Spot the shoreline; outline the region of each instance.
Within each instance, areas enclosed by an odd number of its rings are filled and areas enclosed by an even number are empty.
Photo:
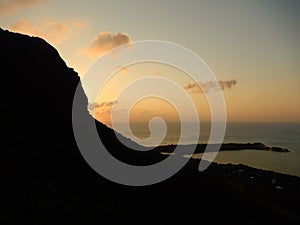
[[[259,166],[242,162],[223,162],[216,161],[212,162],[215,163],[221,166],[225,166],[223,167],[230,166],[243,166],[256,170],[260,170],[268,172],[270,172],[283,175],[288,176],[296,177],[300,179],[300,175],[294,173],[290,173],[278,170],[265,167],[261,166]],[[198,157],[200,158],[195,157],[191,157],[192,159],[199,160],[202,158]]]
[[[243,165],[251,167],[255,169],[260,169],[268,171],[272,171],[276,173],[281,173],[287,175],[300,177],[300,174],[297,169],[292,166],[284,166],[283,163],[286,158],[290,158],[293,154],[288,149],[280,147],[268,146],[261,143],[224,143],[221,147],[217,156],[213,162],[225,166],[229,164],[236,165]],[[173,155],[175,154],[180,157],[186,157],[197,160],[201,160],[202,156],[207,145],[205,144],[198,144],[195,151],[191,154],[186,154],[183,148],[182,152],[178,152],[174,153],[176,145],[160,146],[153,150],[161,154],[166,155]],[[217,152],[213,148],[209,148],[214,150],[212,151],[206,151],[206,154],[213,154]],[[270,159],[266,164],[264,158],[270,156]],[[184,145],[187,147],[191,147],[191,145]],[[291,156],[288,153],[292,154]]]
[[[209,144],[209,150],[206,152],[227,151],[235,151],[248,150],[269,151],[284,153],[288,153],[290,152],[287,148],[275,146],[268,146],[262,143],[258,142],[253,142],[255,143],[224,143],[220,145],[221,144]],[[168,145],[158,146],[154,149],[156,152],[165,153],[173,153],[173,152],[177,145],[176,145],[170,144],[172,145]],[[201,153],[204,153],[205,149],[207,148],[208,144],[197,144],[196,147],[195,152],[194,150],[193,154]],[[180,145],[187,148],[192,146],[194,145]]]
[[[82,111],[88,116],[86,106],[88,102],[83,90],[77,73],[72,69],[68,68],[55,49],[41,39],[13,33],[0,29],[0,37],[4,40],[0,42],[4,64],[3,71],[10,71],[9,76],[3,76],[3,83],[14,90],[8,96],[4,89],[3,129],[4,133],[0,161],[2,182],[1,189],[2,196],[0,206],[2,224],[43,224],[47,225],[58,224],[122,224],[126,225],[179,224],[196,224],[202,221],[209,221],[213,224],[256,224],[260,223],[273,224],[300,224],[300,210],[298,206],[300,199],[300,178],[293,176],[257,169],[242,165],[220,165],[213,162],[206,171],[198,172],[199,160],[190,159],[186,165],[172,176],[161,182],[146,186],[132,186],[120,184],[98,174],[84,159],[75,140],[71,114],[74,94],[77,90],[83,99]],[[137,151],[126,147],[117,139],[115,131],[96,121],[95,125],[99,136],[110,154],[124,163],[139,167],[158,163],[167,157],[160,154],[159,149],[151,151]],[[141,147],[122,136],[123,140],[134,146]],[[37,100],[37,93],[42,93],[43,102]],[[141,174],[140,179],[147,179],[147,174]],[[18,110],[23,106],[22,119]],[[84,137],[91,135],[82,129]],[[24,101],[14,101],[21,96]],[[121,175],[125,180],[130,175]],[[46,113],[38,116],[37,111]],[[91,116],[89,122],[95,123]],[[102,166],[107,163],[103,159]]]

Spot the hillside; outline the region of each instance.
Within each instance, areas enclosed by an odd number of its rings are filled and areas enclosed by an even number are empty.
[[[110,182],[93,171],[82,157],[74,139],[72,127],[72,103],[75,90],[80,81],[77,73],[66,65],[55,49],[42,39],[14,33],[0,29],[0,44],[2,84],[1,93],[1,123],[2,135],[1,142],[0,175],[1,181],[0,224],[183,224],[202,223],[207,220],[217,223],[246,224],[266,223],[279,224],[296,224],[300,222],[298,202],[300,198],[300,178],[252,168],[240,165],[223,165],[213,164],[205,171],[200,174],[197,170],[198,160],[192,160],[177,174],[171,178],[158,184],[142,187],[125,186]],[[166,157],[154,152],[138,152],[124,148],[116,138],[113,130],[100,123],[95,121],[99,133],[105,145],[113,155],[123,161],[139,165],[150,164],[161,160]],[[88,104],[83,89],[79,89],[82,95]]]

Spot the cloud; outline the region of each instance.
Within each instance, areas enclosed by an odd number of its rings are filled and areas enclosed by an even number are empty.
[[[103,108],[101,109],[105,108],[108,109],[106,108],[110,108],[114,105],[118,103],[118,101],[111,101],[109,102],[103,102],[99,104],[100,103],[89,103],[88,106],[88,110],[91,111],[92,111],[98,108]]]
[[[20,20],[15,23],[9,26],[12,31],[23,33],[26,34],[40,37],[45,39],[53,44],[60,44],[67,39],[67,38],[71,31],[68,26],[63,23],[60,22],[50,21],[41,22],[37,24],[32,23],[27,20]]]
[[[76,28],[82,28],[87,26],[87,22],[86,21],[82,21],[77,19],[73,19],[72,25]]]
[[[95,38],[91,43],[89,47],[85,48],[83,51],[83,53],[93,58],[97,57],[120,45],[127,44],[132,42],[130,37],[129,37],[127,33],[120,33],[120,32],[113,34],[109,32],[105,31],[101,31]]]
[[[206,93],[212,91],[216,91],[230,89],[237,84],[236,80],[231,80],[225,81],[221,80],[219,81],[211,81],[203,83],[188,83],[188,84],[184,86],[185,90],[191,91],[193,93]]]
[[[21,9],[35,6],[36,5],[41,2],[44,2],[44,0],[11,0],[4,2],[0,2],[0,14],[3,15],[9,15],[13,14],[18,13]]]
[[[235,86],[237,82],[236,81],[236,80],[223,81],[221,80],[220,79],[219,84],[222,90],[226,89],[230,89],[234,87],[232,86]]]
[[[9,29],[13,31],[21,33],[40,37],[46,40],[52,44],[54,45],[58,45],[64,42],[70,35],[72,30],[70,29],[75,28],[79,28],[84,27],[85,23],[80,21],[77,19],[75,19],[71,22],[63,23],[65,22],[49,21],[44,21],[36,23],[32,23],[29,21],[24,19],[18,21],[13,24],[10,25]]]

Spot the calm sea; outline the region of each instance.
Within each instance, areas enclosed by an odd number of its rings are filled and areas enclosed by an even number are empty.
[[[287,153],[283,153],[268,151],[262,151],[248,150],[219,152],[214,162],[225,163],[243,164],[258,168],[260,168],[288,174],[300,176],[300,123],[250,123],[232,122],[227,124],[226,134],[223,143],[230,143],[232,142],[237,143],[260,142],[269,146],[276,146],[288,148],[291,152]],[[180,125],[177,123],[167,123],[168,129],[165,139],[161,143],[161,145],[173,144],[177,144],[180,136]],[[147,124],[141,123],[135,123],[131,124],[132,131],[137,137],[142,139],[148,137],[150,134]],[[210,123],[201,123],[200,127],[201,131],[198,143],[206,143],[210,133]],[[193,129],[189,129],[188,131],[182,134],[184,138],[182,144],[191,144],[191,137],[195,136]],[[145,145],[152,146],[156,139],[160,138],[154,134],[152,139]],[[139,140],[123,132],[124,135],[138,142]],[[195,154],[194,157],[201,157],[201,154]]]

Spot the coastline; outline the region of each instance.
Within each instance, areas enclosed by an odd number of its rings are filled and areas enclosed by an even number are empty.
[[[208,220],[214,224],[255,224],[259,223],[286,224],[300,224],[300,210],[298,206],[300,199],[300,178],[293,176],[257,169],[242,165],[221,165],[213,162],[203,173],[198,171],[199,160],[191,159],[177,174],[162,182],[142,187],[122,185],[111,181],[96,173],[86,162],[79,151],[73,132],[71,113],[74,92],[80,83],[80,79],[72,69],[68,68],[55,49],[42,40],[18,34],[9,33],[0,29],[0,37],[4,39],[0,44],[2,48],[4,71],[10,71],[11,76],[3,76],[6,87],[15,87],[10,96],[3,92],[5,109],[3,113],[4,132],[0,162],[2,183],[1,190],[3,197],[0,204],[1,220],[3,224],[128,224],[132,225],[139,224],[192,224]],[[142,152],[126,148],[116,137],[115,131],[100,123],[96,122],[98,133],[110,153],[118,159],[127,160],[129,164],[137,163],[141,166],[153,164],[166,158],[158,150]],[[44,103],[36,100],[36,93],[43,93]],[[27,108],[23,113],[23,119],[19,121],[19,107]],[[49,117],[36,115],[37,107]],[[27,101],[15,102],[21,96]],[[85,97],[83,89],[79,87],[79,92]],[[55,83],[55,92],[52,91]]]
[[[215,157],[213,162],[224,165],[230,164],[237,165],[242,164],[253,168],[265,170],[272,171],[279,173],[300,177],[300,168],[297,163],[297,151],[289,150],[285,148],[279,148],[284,151],[278,151],[276,147],[267,146],[260,144],[263,148],[257,149],[254,147],[258,144],[236,144],[228,143],[229,144],[224,144]],[[197,150],[192,154],[185,154],[185,151],[181,154],[177,152],[177,156],[197,159],[201,159],[203,155],[203,151],[207,145],[203,144],[197,146]],[[169,145],[171,146],[161,146],[154,150],[159,152],[160,154],[167,155],[174,154],[173,151],[176,146]],[[204,154],[215,154],[215,152],[209,152],[209,151]],[[235,145],[235,150],[234,148],[230,148]],[[250,145],[253,147],[250,150]]]
[[[275,146],[268,146],[264,144],[259,142],[254,142],[256,143],[224,143],[220,145],[221,144],[209,144],[210,149],[209,152],[224,151],[232,151],[251,150],[270,151],[286,153],[290,152],[287,148]],[[155,148],[155,151],[157,151],[161,153],[172,153],[177,145],[162,145],[164,146],[159,146]],[[202,153],[204,153],[205,149],[206,149],[208,144],[197,144],[195,150],[193,154]],[[183,145],[181,146],[187,147],[194,146],[192,145]]]

